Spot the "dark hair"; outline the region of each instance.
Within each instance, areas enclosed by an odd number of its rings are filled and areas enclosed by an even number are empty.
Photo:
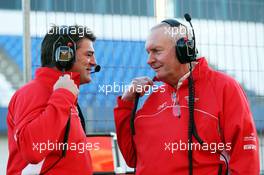
[[[77,26],[52,26],[51,28],[45,36],[42,42],[41,47],[41,66],[44,67],[54,67],[55,65],[55,61],[53,57],[53,51],[54,53],[53,46],[53,45],[58,38],[63,35],[67,35],[71,37],[76,44],[76,49],[78,49],[78,45],[82,39],[88,39],[92,41],[93,43],[96,39],[96,37],[90,29],[84,26],[79,26],[75,25]]]

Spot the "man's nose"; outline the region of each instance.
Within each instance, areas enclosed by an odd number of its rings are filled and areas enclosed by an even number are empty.
[[[96,64],[96,60],[95,56],[92,56],[89,60],[89,64],[93,66],[97,65]]]
[[[151,53],[149,53],[148,60],[147,59],[147,64],[151,65],[151,64],[155,62],[155,59],[153,54]]]

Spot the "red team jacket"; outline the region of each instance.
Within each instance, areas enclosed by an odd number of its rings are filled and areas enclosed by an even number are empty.
[[[56,166],[50,170],[47,174],[52,175],[70,175],[74,174],[79,175],[88,175],[92,174],[91,158],[90,157],[89,151],[82,149],[86,142],[86,137],[81,125],[76,106],[77,99],[70,91],[61,88],[53,91],[53,86],[61,74],[61,72],[48,68],[39,68],[36,72],[36,78],[16,92],[12,98],[8,108],[7,124],[8,126],[8,136],[9,156],[7,168],[7,175],[33,174],[37,174],[46,170],[50,167],[60,158],[62,150],[59,147],[58,143],[62,142],[64,135],[67,121],[71,112],[71,124],[68,142],[68,148],[66,152],[66,157],[62,158]],[[72,74],[72,78],[79,87],[80,74]]]
[[[196,146],[192,147],[193,153],[193,171],[195,175],[214,175],[218,174],[219,166],[223,167],[223,175],[227,167],[221,152],[227,159],[229,167],[229,172],[233,175],[259,175],[260,170],[258,149],[258,138],[253,120],[245,94],[237,82],[229,76],[211,69],[204,58],[201,58],[193,71],[193,75],[195,86],[195,108],[194,117],[198,134],[205,143],[201,148],[194,138],[193,139]],[[133,103],[128,101],[124,101],[119,97],[117,100],[117,106],[114,110],[116,128],[118,143],[122,153],[128,165],[136,168],[136,175],[172,175],[176,174],[183,175],[188,175],[188,153],[187,146],[189,113],[188,102],[188,80],[185,78],[179,88],[174,88],[167,84],[159,88],[158,92],[153,92],[148,98],[141,109],[137,112],[135,122],[135,135],[132,142],[130,126],[130,119]],[[176,105],[181,109],[177,111]]]

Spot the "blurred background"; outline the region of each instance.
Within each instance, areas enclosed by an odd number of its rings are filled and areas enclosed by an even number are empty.
[[[79,103],[86,118],[86,129],[88,133],[105,133],[114,132],[113,113],[116,98],[122,91],[106,93],[98,87],[117,84],[121,87],[128,84],[134,76],[148,76],[152,77],[154,73],[146,63],[147,55],[144,46],[144,42],[151,27],[165,18],[176,18],[188,27],[189,25],[182,17],[187,12],[191,14],[197,40],[197,46],[200,56],[205,56],[211,66],[218,70],[226,73],[238,80],[243,87],[248,97],[260,140],[261,169],[264,169],[264,150],[263,146],[264,118],[264,61],[263,57],[264,49],[264,0],[259,0],[0,0],[0,19],[1,23],[0,32],[0,133],[0,174],[5,174],[8,154],[6,117],[9,100],[15,91],[30,79],[34,77],[35,69],[40,66],[40,47],[43,37],[52,25],[85,25],[92,29],[98,38],[95,44],[95,52],[98,64],[102,67],[100,72],[92,75],[93,81],[88,85],[83,85],[79,98]]]

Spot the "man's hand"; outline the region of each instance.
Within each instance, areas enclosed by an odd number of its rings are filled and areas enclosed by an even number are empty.
[[[142,96],[144,95],[146,91],[148,91],[151,86],[153,85],[153,81],[148,77],[138,77],[133,79],[128,89],[124,92],[122,96],[122,100],[130,101],[134,101],[135,99],[136,93],[139,93],[141,97]]]
[[[74,94],[76,96],[78,96],[79,92],[79,90],[77,86],[74,82],[67,73],[66,75],[62,76],[60,76],[56,83],[54,85],[53,89],[55,90],[61,88],[67,89],[68,90]]]

